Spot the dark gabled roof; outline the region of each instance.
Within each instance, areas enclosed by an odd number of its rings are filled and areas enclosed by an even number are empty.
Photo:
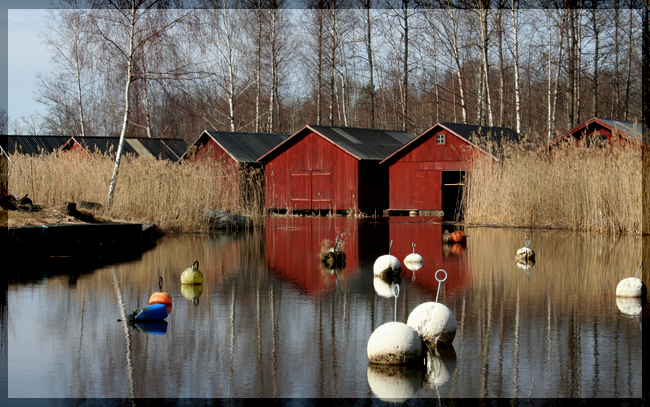
[[[644,135],[647,135],[647,128],[640,124],[601,118],[597,117],[594,117],[576,126],[562,135],[554,139],[545,145],[544,148],[551,146],[570,136],[580,135],[584,130],[589,128],[590,125],[595,124],[608,128],[612,132],[616,131],[617,133],[625,138],[629,138],[633,140],[643,141]]]
[[[518,142],[520,138],[518,133],[514,130],[506,127],[482,126],[465,124],[446,122],[441,122],[439,124],[469,141],[476,140],[490,140],[502,144],[505,142]]]
[[[497,151],[493,151],[502,147],[505,142],[516,142],[520,138],[517,132],[509,128],[471,125],[465,124],[446,122],[441,122],[426,130],[411,141],[381,161],[382,164],[388,161],[393,161],[400,157],[421,139],[431,137],[443,128],[449,131],[457,136],[480,151],[491,156],[496,159]],[[487,144],[492,144],[489,149]]]
[[[184,140],[180,139],[138,138],[137,140],[147,149],[150,154],[159,159],[166,159],[176,162],[186,152],[188,145]]]
[[[635,124],[635,123],[619,121],[601,118],[595,117],[595,119],[598,119],[607,124],[613,129],[617,129],[619,133],[623,132],[629,136],[637,139],[642,140],[643,136],[648,130],[641,124]]]
[[[193,145],[197,145],[203,143],[207,137],[212,139],[228,154],[238,163],[254,163],[259,158],[274,148],[288,138],[288,134],[261,133],[206,130]]]
[[[119,143],[119,137],[75,137],[74,140],[82,146],[87,153],[92,153],[97,152],[107,154],[116,154]],[[123,145],[123,154],[127,154],[129,153],[137,156],[140,155],[129,143],[125,142]]]
[[[359,160],[381,160],[395,151],[414,138],[410,133],[401,131],[379,130],[347,127],[308,125],[294,134],[282,143],[283,144],[293,138],[310,131],[316,132],[354,157]],[[280,148],[279,144],[277,147],[258,159],[258,161],[270,154],[271,152]]]
[[[8,136],[7,150],[7,154],[21,153],[29,155],[37,155],[43,153],[51,153],[63,146],[70,138],[70,136],[32,136],[10,135]]]

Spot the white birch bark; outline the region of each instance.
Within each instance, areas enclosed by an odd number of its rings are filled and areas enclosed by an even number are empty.
[[[516,13],[515,0],[512,0],[512,13],[513,35],[514,79],[515,95],[516,117],[516,129],[517,133],[521,133],[521,106],[520,99],[519,76],[519,67],[518,44],[518,31]]]

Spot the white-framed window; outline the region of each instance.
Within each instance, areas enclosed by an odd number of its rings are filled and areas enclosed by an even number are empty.
[[[436,136],[436,144],[444,144],[445,142],[445,134],[443,133],[438,133]]]

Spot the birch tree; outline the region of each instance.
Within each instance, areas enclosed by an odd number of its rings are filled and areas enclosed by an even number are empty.
[[[98,6],[107,8],[93,10],[89,15],[93,30],[100,39],[106,49],[112,52],[110,59],[115,61],[124,73],[124,109],[119,141],[107,199],[107,207],[112,206],[124,144],[129,128],[130,121],[132,88],[134,82],[144,77],[144,73],[139,71],[137,63],[147,45],[155,43],[161,35],[170,30],[192,11],[184,10],[171,15],[164,19],[158,19],[152,24],[148,24],[146,20],[149,14],[161,10],[154,10],[158,6],[163,6],[162,0],[107,0],[98,2]],[[148,75],[162,75],[164,72],[149,72]],[[169,9],[164,12],[169,13]]]
[[[512,6],[511,10],[513,33],[513,53],[514,75],[515,108],[516,112],[516,132],[521,134],[521,110],[520,95],[519,72],[519,60],[518,45],[519,47],[518,38],[518,28],[517,17],[516,0],[512,0]]]

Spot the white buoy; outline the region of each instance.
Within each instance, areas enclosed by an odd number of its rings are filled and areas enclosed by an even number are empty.
[[[644,291],[645,286],[641,279],[634,277],[630,277],[620,281],[617,286],[616,291],[616,296],[619,297],[631,297],[631,298],[644,296]]]
[[[413,253],[410,254],[405,257],[404,262],[405,266],[410,270],[415,271],[419,270],[423,265],[423,258],[419,254],[415,253],[415,249],[416,245],[413,241],[412,245],[413,249]]]
[[[390,254],[390,250],[392,246],[393,241],[391,241],[389,248],[389,254],[378,257],[375,262],[373,268],[373,272],[375,276],[384,276],[390,273],[397,275],[401,273],[401,265],[398,259]]]
[[[631,277],[621,280],[618,284],[616,290],[616,297],[628,297],[632,298],[639,297],[645,297],[647,293],[647,289],[645,285],[642,280],[636,277]],[[643,262],[642,260],[637,271],[636,275],[637,277],[641,269]]]
[[[369,339],[367,347],[367,354],[370,363],[391,365],[408,364],[421,357],[422,353],[422,343],[418,334],[414,329],[406,324],[399,322],[388,322],[377,328],[372,334]]]
[[[529,235],[526,235],[525,238],[527,243],[524,247],[517,250],[515,258],[517,260],[521,260],[526,261],[530,260],[534,261],[535,255],[535,253],[532,248],[528,247],[530,246],[530,239]]]
[[[408,317],[407,324],[415,330],[423,341],[430,344],[435,344],[440,341],[441,342],[450,343],[454,340],[457,328],[457,322],[451,310],[443,304],[435,302],[426,302],[416,307]]]

